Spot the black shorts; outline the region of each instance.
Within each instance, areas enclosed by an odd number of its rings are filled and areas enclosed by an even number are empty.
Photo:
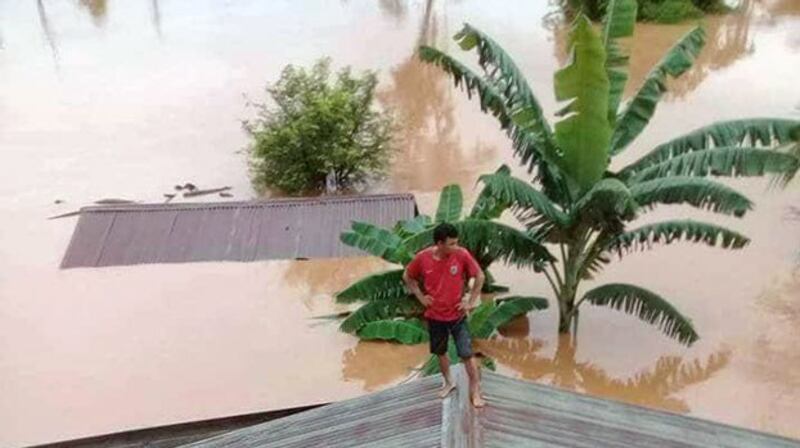
[[[471,339],[467,323],[466,318],[462,318],[458,320],[447,322],[428,319],[428,327],[430,343],[430,352],[437,355],[446,355],[449,337],[452,333],[459,358],[468,358],[473,355]]]

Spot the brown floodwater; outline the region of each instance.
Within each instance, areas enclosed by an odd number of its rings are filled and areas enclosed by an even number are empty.
[[[192,182],[203,188],[231,186],[234,200],[253,197],[241,148],[247,143],[239,122],[251,115],[247,100],[262,100],[264,83],[277,77],[285,63],[309,64],[320,56],[331,56],[336,64],[376,70],[381,78],[379,102],[396,113],[398,151],[388,177],[371,191],[414,191],[423,211],[432,212],[438,188],[457,182],[472,199],[478,175],[513,161],[506,137],[440,72],[417,62],[413,49],[426,42],[460,53],[450,38],[466,20],[487,31],[515,57],[547,112],[556,110],[551,76],[564,60],[564,28],[549,2],[415,1],[190,1],[39,0],[0,3],[0,397],[0,446],[19,446],[150,426],[324,402],[352,397],[407,380],[426,358],[426,348],[363,342],[337,331],[335,322],[315,318],[343,310],[332,303],[332,293],[363,275],[386,267],[380,260],[364,259],[139,266],[59,271],[58,267],[76,219],[45,220],[106,197],[160,203],[176,184]],[[765,181],[732,181],[758,203],[756,210],[743,219],[723,219],[680,207],[662,208],[643,217],[643,222],[674,216],[707,218],[746,233],[753,241],[745,250],[730,252],[679,244],[633,255],[611,265],[597,281],[636,282],[664,295],[694,321],[702,339],[691,348],[682,347],[636,319],[602,308],[584,307],[577,338],[557,337],[555,309],[519,320],[479,348],[504,374],[591,394],[800,438],[800,267],[800,222],[789,220],[788,206],[800,204],[800,180],[783,191],[768,190]],[[749,0],[739,14],[707,18],[709,42],[695,69],[674,83],[647,131],[614,164],[620,166],[659,142],[712,121],[749,116],[800,117],[800,3],[795,0]],[[631,82],[640,82],[654,62],[691,25],[640,25],[632,42]],[[545,281],[531,273],[497,267],[492,272],[518,294],[549,295]]]

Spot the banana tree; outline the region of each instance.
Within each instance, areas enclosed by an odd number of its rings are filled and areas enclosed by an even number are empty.
[[[356,221],[349,231],[340,235],[343,242],[398,266],[399,267],[367,276],[336,294],[337,303],[364,303],[358,309],[339,316],[344,318],[340,325],[341,330],[367,340],[379,339],[407,344],[415,344],[427,341],[427,333],[420,318],[424,310],[418,300],[408,292],[402,279],[404,269],[415,253],[433,243],[433,227],[440,222],[449,222],[459,230],[459,242],[473,254],[487,276],[484,292],[497,293],[508,292],[507,288],[497,285],[487,269],[497,260],[519,267],[539,269],[554,258],[544,246],[524,231],[493,221],[492,217],[499,216],[497,200],[483,190],[471,211],[463,217],[463,195],[458,185],[449,185],[442,190],[435,217],[420,215],[410,220],[401,221],[391,230]],[[547,308],[546,299],[514,296],[501,299],[492,298],[483,303],[472,315],[470,323],[475,319],[476,337],[488,337],[503,324],[530,311]],[[508,173],[504,167],[497,174]]]
[[[597,275],[612,257],[682,240],[738,250],[750,242],[745,235],[718,225],[685,218],[628,228],[630,222],[660,205],[681,204],[739,218],[753,208],[753,202],[734,189],[709,177],[773,176],[780,184],[789,181],[800,165],[797,153],[800,121],[776,118],[757,118],[717,122],[654,147],[622,169],[612,167],[612,158],[631,146],[649,122],[667,88],[667,78],[677,78],[691,67],[706,41],[701,26],[683,36],[652,69],[636,92],[623,104],[622,97],[627,78],[628,57],[617,39],[633,35],[637,6],[635,0],[609,0],[602,30],[596,31],[585,16],[576,17],[569,36],[571,62],[554,75],[555,98],[566,103],[556,114],[559,120],[552,129],[532,91],[513,59],[489,36],[468,24],[454,36],[462,50],[477,52],[479,73],[440,50],[423,45],[419,51],[422,60],[442,68],[470,97],[477,94],[482,110],[494,116],[510,137],[514,154],[532,175],[528,181],[514,177],[506,171],[480,177],[486,194],[495,200],[493,213],[508,207],[526,225],[531,236],[556,248],[561,256],[543,269],[559,305],[559,331],[565,333],[576,327],[579,307],[584,303],[610,307],[631,314],[659,328],[664,334],[688,345],[699,339],[693,324],[663,297],[637,285],[613,283],[582,291],[580,283]]]
[[[548,306],[548,302],[545,298],[512,296],[497,300],[486,300],[466,317],[473,340],[485,340],[493,336],[499,328],[515,319],[535,310],[545,310]],[[397,342],[405,344],[418,344],[428,342],[428,332],[421,320],[415,317],[373,321],[367,324],[358,331],[359,338],[363,340],[379,340]],[[423,376],[440,373],[437,356],[431,355],[419,370]],[[447,353],[452,364],[460,362],[454,342],[449,339]],[[481,358],[484,366],[493,370],[495,365],[491,358]]]

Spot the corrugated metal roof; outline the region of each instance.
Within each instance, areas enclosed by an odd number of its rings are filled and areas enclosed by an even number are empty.
[[[560,447],[583,448],[614,447],[618,448],[709,447],[743,448],[766,447],[800,448],[800,442],[784,438],[689,417],[583,395],[510,378],[490,372],[482,372],[482,385],[488,406],[478,411],[468,404],[466,373],[460,365],[452,370],[459,388],[443,401],[435,397],[442,378],[437,375],[358,398],[325,406],[188,445],[193,448],[252,447],[308,447],[315,446],[338,447],[392,446],[491,447]]]
[[[61,264],[61,268],[125,265],[148,263],[173,263],[207,261],[240,261],[351,256],[364,254],[339,242],[339,234],[349,228],[352,221],[362,221],[381,226],[392,226],[399,220],[413,218],[417,213],[416,203],[412,194],[382,195],[269,200],[259,201],[186,204],[161,204],[87,207],[82,210],[71,241]]]
[[[380,392],[318,408],[216,437],[187,446],[198,447],[303,447],[395,447],[438,447],[441,442],[442,410],[441,401],[436,394],[441,382],[441,378],[430,377],[414,381]]]

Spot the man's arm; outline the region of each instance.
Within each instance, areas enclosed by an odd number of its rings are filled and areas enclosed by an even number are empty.
[[[469,299],[463,298],[461,303],[459,305],[459,309],[466,310],[474,308],[479,304],[480,296],[485,280],[485,276],[479,264],[468,250],[463,249],[462,255],[468,277],[473,279],[473,284],[470,290]]]
[[[480,268],[477,273],[473,278],[473,284],[470,290],[469,298],[462,300],[460,307],[462,309],[471,309],[477,307],[480,299],[480,294],[482,290],[483,286],[485,282],[485,275]]]
[[[420,288],[417,280],[409,275],[408,269],[406,269],[403,275],[403,279],[408,289],[419,301],[424,307],[428,307],[432,304],[433,300],[431,296],[423,294]]]

